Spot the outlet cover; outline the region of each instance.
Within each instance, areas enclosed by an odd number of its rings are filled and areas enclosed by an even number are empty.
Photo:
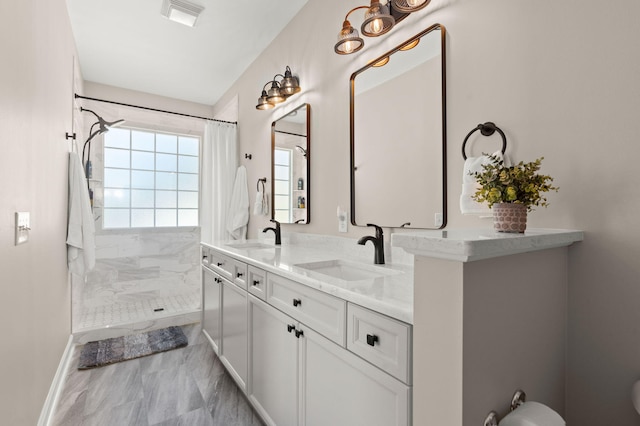
[[[435,213],[434,222],[435,227],[441,227],[443,223],[443,214],[441,213]]]

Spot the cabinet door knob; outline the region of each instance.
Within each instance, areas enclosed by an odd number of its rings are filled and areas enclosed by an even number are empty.
[[[302,301],[299,299],[293,299],[293,306],[296,307],[300,305],[301,305]]]
[[[295,331],[295,325],[287,325],[287,329],[290,334],[294,329]]]
[[[243,273],[241,272],[237,272],[236,275],[238,278],[243,276]]]
[[[376,342],[380,341],[379,340],[378,336],[369,334],[368,333],[366,337],[367,339],[367,344],[371,346],[374,346]]]
[[[254,285],[252,286],[256,286],[260,284],[260,281],[258,280],[254,280],[252,284]]]
[[[295,334],[297,338],[299,338],[304,335],[303,331],[301,330],[295,330]]]

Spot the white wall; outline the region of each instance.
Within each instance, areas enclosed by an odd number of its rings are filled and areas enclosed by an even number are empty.
[[[640,375],[640,348],[637,326],[640,322],[640,262],[640,227],[635,222],[639,209],[637,159],[640,155],[637,124],[640,107],[640,57],[638,53],[640,2],[623,0],[605,3],[592,1],[535,2],[512,0],[433,0],[428,8],[409,17],[381,40],[365,39],[366,47],[354,56],[342,57],[332,53],[345,13],[361,2],[332,0],[308,3],[261,57],[257,59],[216,106],[217,112],[238,94],[240,153],[253,153],[253,160],[241,160],[247,166],[249,183],[269,173],[270,123],[303,102],[311,103],[311,171],[311,225],[283,225],[283,233],[295,231],[337,235],[336,205],[349,206],[349,76],[353,71],[436,21],[447,27],[447,70],[449,201],[449,227],[489,227],[486,221],[461,216],[457,208],[463,161],[459,151],[465,135],[480,122],[493,121],[505,131],[509,141],[509,156],[527,161],[544,155],[543,171],[554,176],[561,192],[550,196],[551,207],[530,214],[530,226],[585,229],[585,241],[570,249],[570,261],[567,418],[570,424],[585,426],[606,424],[627,425],[640,423],[629,401],[630,386]],[[254,110],[263,84],[287,65],[299,76],[303,91],[272,112]],[[494,151],[501,144],[498,137],[471,141],[469,154]],[[252,216],[249,229],[251,238],[268,222]],[[356,237],[371,232],[363,228],[350,228],[349,236]],[[356,12],[349,18],[357,27],[362,21]]]
[[[0,409],[3,424],[30,426],[36,424],[45,399],[70,334],[70,294],[66,264],[67,174],[69,143],[65,138],[65,132],[72,132],[73,65],[75,50],[64,0],[0,2],[0,16],[4,17],[0,30],[0,150],[0,324],[3,342],[0,346]],[[30,242],[14,247],[14,215],[15,211],[29,211],[31,216]]]

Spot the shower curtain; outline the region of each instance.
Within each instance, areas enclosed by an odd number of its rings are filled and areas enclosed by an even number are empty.
[[[200,212],[201,240],[207,244],[217,240],[229,240],[229,234],[226,229],[227,217],[227,211],[232,193],[236,170],[238,166],[237,146],[237,125],[208,120],[205,125],[204,140],[202,145],[201,166],[201,195]]]

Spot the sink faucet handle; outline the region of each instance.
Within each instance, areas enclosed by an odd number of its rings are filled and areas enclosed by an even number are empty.
[[[275,223],[277,229],[278,228],[280,227],[280,222],[274,219],[270,219],[270,222]]]

